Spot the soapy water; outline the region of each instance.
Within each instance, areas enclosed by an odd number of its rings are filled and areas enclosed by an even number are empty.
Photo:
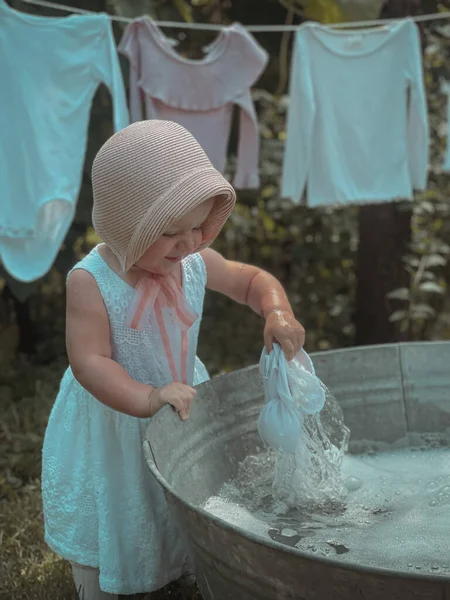
[[[322,383],[327,400],[319,414],[306,414],[295,455],[269,449],[247,458],[239,464],[235,478],[223,485],[218,495],[208,499],[203,509],[226,521],[255,534],[318,556],[335,558],[343,562],[450,577],[450,435],[429,434],[412,436],[389,447],[360,442],[351,449],[359,453],[348,454],[350,432],[345,425],[341,407]]]
[[[348,563],[427,575],[450,577],[450,431],[445,434],[410,434],[408,438],[389,446],[362,441],[352,442],[352,454],[348,454],[350,433],[344,422],[342,409],[323,383],[327,401],[319,414],[306,414],[295,456],[270,449],[248,457],[239,464],[234,479],[225,483],[217,495],[208,499],[203,508],[223,520],[255,534],[320,557],[329,557]]]
[[[345,456],[339,462],[339,472],[327,473],[338,482],[333,485],[328,482],[315,499],[307,486],[303,501],[298,493],[296,503],[292,486],[289,494],[283,487],[277,487],[295,467],[291,463],[291,471],[283,470],[279,455],[272,450],[248,457],[240,464],[236,478],[224,484],[218,495],[209,499],[204,506],[205,510],[224,520],[265,538],[299,549],[316,556],[332,557],[343,562],[423,574],[450,577],[450,447],[437,444],[433,447],[407,448]],[[277,472],[283,472],[284,478],[277,479]]]

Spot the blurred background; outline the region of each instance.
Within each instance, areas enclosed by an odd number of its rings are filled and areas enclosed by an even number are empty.
[[[258,41],[270,54],[269,65],[252,92],[260,122],[261,148],[260,165],[261,189],[238,194],[238,206],[214,247],[226,257],[259,265],[280,279],[305,330],[307,352],[359,345],[450,338],[450,294],[447,283],[450,277],[450,176],[440,171],[446,144],[447,97],[440,88],[450,76],[450,20],[420,22],[431,135],[431,160],[428,189],[411,201],[372,206],[312,209],[280,200],[279,189],[283,155],[292,33],[254,33]],[[69,571],[43,544],[39,480],[42,437],[63,369],[67,366],[64,342],[65,306],[65,280],[68,270],[99,241],[91,226],[92,197],[90,171],[94,155],[112,132],[112,107],[108,91],[101,86],[96,95],[92,111],[83,180],[76,217],[51,271],[41,280],[28,284],[19,283],[0,271],[0,598],[46,599],[73,598]],[[188,21],[223,24],[238,21],[244,24],[294,24],[313,19],[325,23],[404,17],[449,10],[449,2],[409,0],[212,0],[66,0],[71,6],[133,18],[146,13],[157,20]],[[213,375],[257,363],[263,344],[263,321],[245,308],[212,293],[207,294],[198,354]],[[180,41],[179,51],[192,58],[201,57],[201,48],[215,39],[216,32],[175,29],[164,32]],[[62,16],[66,13],[10,0],[11,7],[38,15]],[[238,129],[237,119],[230,140],[229,167],[232,172]],[[120,40],[124,24],[114,22],[116,41]],[[128,83],[127,60],[122,62],[124,81]],[[175,597],[182,592],[168,590],[161,597]]]

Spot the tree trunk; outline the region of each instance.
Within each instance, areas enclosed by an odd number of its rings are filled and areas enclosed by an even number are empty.
[[[357,257],[357,275],[356,308],[354,319],[355,327],[355,345],[381,344],[402,341],[395,325],[388,320],[392,310],[387,299],[387,294],[397,287],[408,286],[408,276],[401,258],[407,253],[410,236],[411,207],[391,203],[382,205],[373,205],[361,207],[359,213],[359,232],[360,240]]]

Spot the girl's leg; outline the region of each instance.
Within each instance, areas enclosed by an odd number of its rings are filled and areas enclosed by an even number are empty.
[[[77,592],[80,600],[118,600],[119,596],[104,592],[100,589],[99,580],[99,570],[95,568],[85,566],[75,563],[71,563],[73,576]]]

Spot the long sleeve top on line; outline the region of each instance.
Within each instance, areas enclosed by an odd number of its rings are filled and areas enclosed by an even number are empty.
[[[429,130],[418,27],[411,19],[378,28],[355,31],[334,30],[314,24],[305,25],[296,34],[291,68],[290,99],[287,122],[287,133],[282,180],[282,195],[300,203],[305,189],[308,206],[332,205],[351,203],[370,203],[412,198],[414,189],[423,190],[427,184]]]
[[[255,188],[259,186],[258,160],[259,152],[259,128],[250,89],[259,77],[268,60],[267,54],[244,28],[238,24],[223,29],[214,43],[210,45],[204,58],[200,60],[185,59],[175,51],[172,44],[151,19],[144,17],[136,20],[127,27],[119,46],[119,51],[126,55],[130,63],[130,85],[129,102],[132,121],[155,118],[174,121],[185,127],[200,143],[213,164],[221,172],[225,171],[227,149],[234,105],[238,107],[240,113],[236,171],[233,182],[236,188]]]
[[[16,11],[0,0],[0,199],[0,259],[9,273],[17,280],[28,282],[43,277],[51,267],[73,219],[81,182],[87,140],[88,124],[93,97],[100,83],[105,83],[113,96],[113,117],[115,131],[129,124],[126,95],[110,21],[106,15],[73,15],[66,17],[41,17]]]

